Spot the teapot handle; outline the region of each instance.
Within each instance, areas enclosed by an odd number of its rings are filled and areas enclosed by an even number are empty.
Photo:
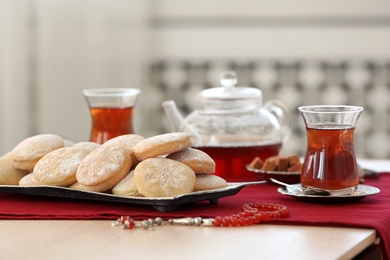
[[[281,101],[277,100],[269,100],[264,104],[264,108],[277,118],[280,124],[281,128],[282,138],[283,144],[287,141],[290,136],[291,132],[291,126],[292,122],[291,115],[287,107]]]

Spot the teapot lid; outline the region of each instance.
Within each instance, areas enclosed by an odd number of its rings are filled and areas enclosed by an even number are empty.
[[[222,87],[211,88],[204,90],[199,94],[199,98],[201,102],[210,102],[214,103],[229,102],[229,101],[242,103],[239,101],[250,102],[262,102],[262,93],[260,89],[249,87],[236,87],[237,81],[237,77],[235,71],[226,71],[221,74],[220,81]]]

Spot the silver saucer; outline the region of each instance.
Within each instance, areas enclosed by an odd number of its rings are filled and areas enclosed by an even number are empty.
[[[356,189],[352,192],[345,194],[333,194],[329,196],[313,195],[306,195],[296,189],[282,187],[278,188],[278,192],[284,195],[291,196],[298,199],[303,200],[317,202],[352,202],[357,201],[367,196],[374,195],[380,193],[380,189],[372,186],[367,185],[359,184]],[[300,183],[296,184],[293,184],[294,186],[301,187]]]

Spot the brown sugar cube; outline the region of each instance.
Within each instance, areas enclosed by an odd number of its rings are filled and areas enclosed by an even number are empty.
[[[290,161],[288,157],[280,157],[278,161],[278,163],[277,170],[280,171],[287,171],[290,165],[289,162]]]
[[[301,172],[302,168],[302,163],[297,163],[295,164],[290,167],[289,167],[287,171],[290,172]]]
[[[272,157],[268,157],[265,161],[273,161],[276,165],[277,166],[278,166],[280,158],[280,156],[270,156]]]
[[[277,165],[280,158],[280,156],[276,155],[274,156],[269,157],[265,160],[267,161],[267,160],[269,161],[273,161],[277,163]]]
[[[275,171],[277,168],[277,164],[275,160],[266,160],[264,163],[263,167],[261,169],[265,171]]]
[[[288,156],[289,160],[289,165],[292,166],[298,163],[300,163],[300,159],[298,155],[295,154],[293,155]]]
[[[250,168],[251,167],[255,169],[261,169],[264,163],[264,162],[261,158],[257,157],[256,156],[250,164]]]

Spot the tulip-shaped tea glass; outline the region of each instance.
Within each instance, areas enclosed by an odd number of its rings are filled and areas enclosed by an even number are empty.
[[[137,98],[140,93],[140,89],[124,88],[104,88],[100,89],[84,89],[83,94],[87,101],[90,111],[92,122],[92,127],[90,137],[90,141],[102,144],[106,141],[117,136],[134,133],[133,126],[133,114],[134,108]]]
[[[364,108],[356,106],[341,106],[319,105],[317,106],[302,106],[298,108],[303,117],[306,126],[307,136],[307,149],[305,154],[301,176],[301,185],[304,187],[309,187],[327,190],[336,195],[351,192],[356,188],[359,182],[359,176],[354,147],[354,134],[356,122]]]

